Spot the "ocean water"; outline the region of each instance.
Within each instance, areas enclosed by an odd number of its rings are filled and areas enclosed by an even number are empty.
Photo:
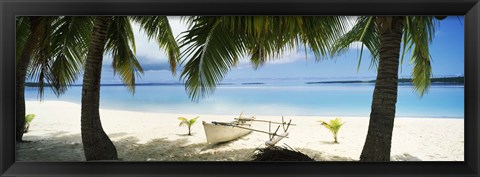
[[[197,102],[190,101],[183,85],[137,85],[135,95],[130,94],[124,86],[102,86],[100,107],[104,109],[112,109],[168,113],[209,114],[238,114],[242,112],[247,115],[281,115],[340,116],[369,116],[371,109],[371,103],[374,85],[366,83],[356,84],[316,84],[294,83],[268,83],[260,85],[244,85],[240,84],[220,85],[213,94]],[[398,96],[396,117],[425,117],[464,118],[464,85],[432,85],[428,93],[421,97],[414,91],[411,85],[400,85],[398,89]],[[46,88],[45,100],[57,100],[81,103],[81,86],[72,86],[65,94],[58,98]],[[26,87],[26,100],[38,100],[36,88]]]

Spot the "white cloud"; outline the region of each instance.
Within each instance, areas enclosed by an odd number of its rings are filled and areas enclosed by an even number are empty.
[[[157,43],[156,43],[155,39],[151,39],[150,41],[143,31],[140,31],[140,28],[138,24],[134,23],[132,25],[135,37],[136,51],[136,56],[139,58],[144,58],[142,62],[149,63],[156,63],[161,60],[166,61],[167,57],[164,51],[158,47]]]
[[[300,60],[306,60],[309,58],[313,58],[312,54],[309,54],[309,52],[307,52],[307,56],[303,49],[299,49],[299,50],[292,51],[288,51],[281,56],[281,58],[276,58],[267,62],[267,64],[280,64],[291,63]]]

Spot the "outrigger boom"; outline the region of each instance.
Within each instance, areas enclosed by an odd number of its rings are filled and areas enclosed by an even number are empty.
[[[234,118],[235,120],[246,121],[252,121],[263,122],[275,124],[285,124],[285,125],[289,123],[283,122],[284,123],[280,122],[277,122],[265,120],[259,120],[252,118]],[[288,124],[294,126],[297,124]]]
[[[239,126],[238,125],[233,123],[219,122],[212,121],[213,124],[223,125],[226,126],[230,126],[243,129],[254,131],[262,133],[265,133],[271,135],[279,136],[284,138],[288,138],[287,136],[279,135],[277,134],[264,131],[250,128]]]

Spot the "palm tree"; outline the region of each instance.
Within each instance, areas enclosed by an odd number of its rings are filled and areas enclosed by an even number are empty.
[[[31,17],[27,18],[17,18],[17,37],[18,41],[16,47],[16,87],[16,142],[22,142],[23,135],[25,123],[25,100],[24,96],[25,84],[25,79],[27,71],[27,68],[29,64],[33,49],[37,47],[43,26],[39,24],[41,20],[39,17]]]
[[[60,16],[56,17],[52,16],[48,17],[33,17],[24,16],[16,18],[16,59],[16,118],[17,122],[16,133],[16,138],[17,142],[22,142],[25,120],[25,100],[24,96],[25,82],[27,77],[38,82],[39,98],[42,100],[45,83],[52,86],[53,92],[58,96],[64,93],[68,87],[75,81],[79,72],[83,69],[84,52],[85,46],[89,39],[89,35],[82,31],[90,31],[89,17],[70,17]]]
[[[360,158],[361,161],[390,161],[391,142],[396,108],[398,81],[398,72],[399,64],[402,63],[405,52],[411,51],[412,55],[411,61],[413,62],[414,66],[412,74],[412,81],[415,89],[421,96],[428,91],[432,71],[430,63],[429,44],[433,39],[436,19],[442,19],[445,17],[417,16],[367,16],[358,18],[354,27],[347,33],[339,39],[333,49],[335,54],[345,49],[354,42],[362,42],[362,48],[366,46],[369,50],[372,56],[372,65],[377,66],[377,76],[373,96],[368,133]],[[359,60],[359,66],[361,61],[361,56]],[[401,48],[403,49],[400,56]]]
[[[135,87],[135,77],[144,72],[134,54],[135,50],[134,37],[131,26],[130,19],[138,22],[142,28],[150,38],[155,37],[160,47],[165,49],[168,55],[171,68],[174,73],[179,54],[179,50],[166,17],[127,17],[121,16],[117,17],[107,16],[99,16],[94,18],[94,24],[91,37],[91,41],[88,49],[82,88],[81,130],[82,134],[82,139],[86,160],[114,160],[118,158],[116,149],[112,142],[104,131],[101,124],[99,112],[100,90],[100,85],[103,56],[105,52],[111,52],[113,59],[112,65],[115,74],[118,74],[126,85],[133,95]]]
[[[186,89],[191,99],[198,100],[214,92],[217,83],[221,81],[226,73],[238,63],[238,58],[243,55],[251,55],[250,61],[257,67],[262,65],[265,61],[279,56],[286,50],[303,45],[306,51],[307,45],[314,53],[317,61],[328,53],[339,53],[356,41],[362,42],[362,52],[365,45],[372,55],[372,66],[377,66],[378,71],[373,98],[368,135],[360,159],[364,161],[388,161],[390,157],[391,139],[397,99],[398,71],[401,44],[403,39],[402,62],[405,51],[412,51],[412,60],[414,64],[412,79],[416,91],[421,95],[427,92],[430,83],[431,69],[428,45],[434,34],[435,18],[426,16],[418,17],[393,17],[389,16],[373,17],[359,17],[352,30],[344,34],[345,26],[347,26],[350,18],[332,17],[231,17],[189,17],[190,30],[184,34],[181,46],[186,48],[183,54],[186,64],[181,76],[186,83]],[[435,17],[439,19],[444,17]]]

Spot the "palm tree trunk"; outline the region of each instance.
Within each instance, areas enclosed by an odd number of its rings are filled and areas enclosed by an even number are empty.
[[[402,36],[403,33],[404,17],[377,17],[377,27],[380,32],[380,57],[378,65],[378,70],[373,97],[368,131],[365,143],[360,157],[360,161],[389,161],[390,159],[391,142],[395,116],[397,99],[398,77],[399,56]],[[379,24],[385,25],[380,27]]]
[[[107,31],[113,17],[102,16],[100,17],[96,17],[92,34],[91,41],[88,50],[84,74],[82,89],[81,121],[81,129],[82,139],[86,160],[114,160],[118,159],[116,148],[104,131],[101,124],[99,112],[100,92],[100,85],[102,64],[103,56],[105,48]]]
[[[31,32],[27,40],[24,48],[16,66],[16,142],[22,142],[23,134],[24,134],[25,120],[26,111],[25,100],[24,91],[25,93],[25,84],[27,69],[30,63],[32,52],[39,38],[36,32],[36,28],[39,24],[40,20],[40,17],[29,17],[30,24],[30,28]]]

